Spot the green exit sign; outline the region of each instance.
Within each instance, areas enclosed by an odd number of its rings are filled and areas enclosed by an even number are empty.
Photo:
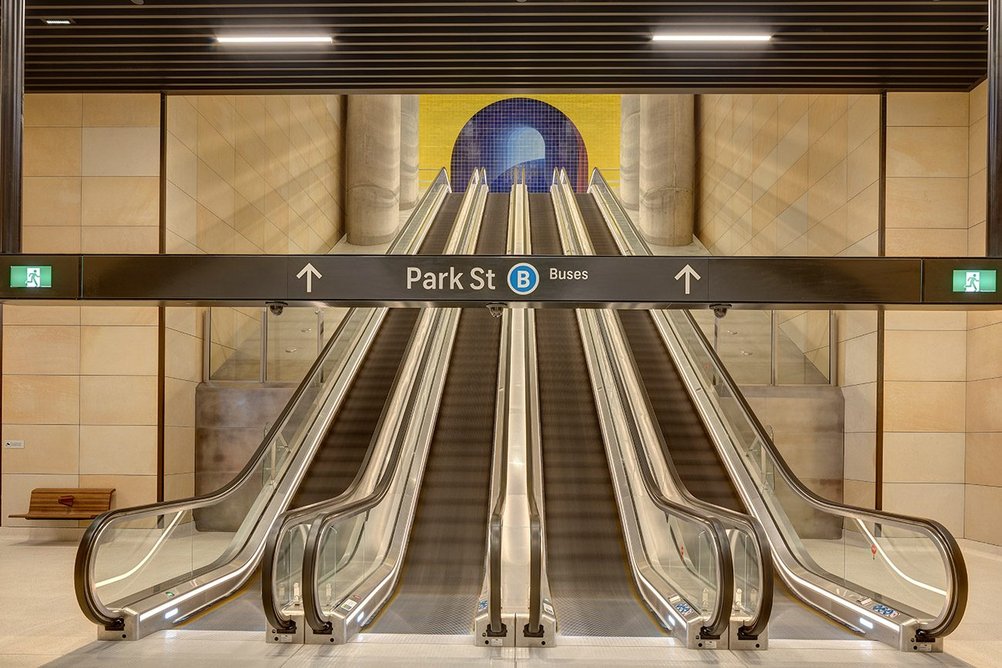
[[[964,269],[953,271],[952,290],[956,293],[995,293],[997,288],[996,274],[996,270],[985,270]]]
[[[11,266],[10,271],[10,288],[52,288],[52,266]]]

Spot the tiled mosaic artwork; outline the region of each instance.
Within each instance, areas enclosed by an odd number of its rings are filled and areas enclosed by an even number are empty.
[[[586,191],[588,178],[588,159],[586,149],[580,133],[571,120],[560,110],[542,101],[528,98],[508,98],[486,106],[474,115],[461,130],[453,148],[450,172],[454,189],[464,189],[474,169],[485,167],[491,191],[502,192],[509,190],[517,172],[524,169],[530,192],[548,192],[554,168],[565,168],[575,191]]]

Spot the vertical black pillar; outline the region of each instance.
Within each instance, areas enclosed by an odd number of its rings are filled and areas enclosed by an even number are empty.
[[[25,34],[25,0],[0,0],[0,251],[7,253],[21,252],[22,210],[22,159]]]
[[[988,257],[1002,258],[1002,178],[1002,148],[999,144],[1002,139],[1002,82],[1002,26],[1002,0],[989,0],[988,61],[988,112],[987,187],[986,253]]]

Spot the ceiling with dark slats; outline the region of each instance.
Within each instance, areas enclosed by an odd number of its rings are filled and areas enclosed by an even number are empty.
[[[627,2],[600,0],[362,1],[358,2],[109,0],[98,1],[28,0],[26,84],[29,91],[162,91],[293,90],[432,92],[459,91],[554,91],[617,92],[673,89],[693,91],[782,90],[968,90],[985,76],[987,51],[987,2],[944,0],[873,2],[719,0]],[[253,32],[331,34],[334,45],[246,47],[216,45],[216,34]],[[772,42],[755,45],[682,45],[651,42],[652,33],[672,32],[773,33]],[[70,26],[45,26],[44,18],[70,18]]]

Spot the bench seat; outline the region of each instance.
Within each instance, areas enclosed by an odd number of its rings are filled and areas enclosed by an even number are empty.
[[[18,518],[32,520],[91,520],[110,509],[112,495],[116,489],[110,488],[36,488],[31,491],[28,512],[24,514],[9,515],[10,518]]]

